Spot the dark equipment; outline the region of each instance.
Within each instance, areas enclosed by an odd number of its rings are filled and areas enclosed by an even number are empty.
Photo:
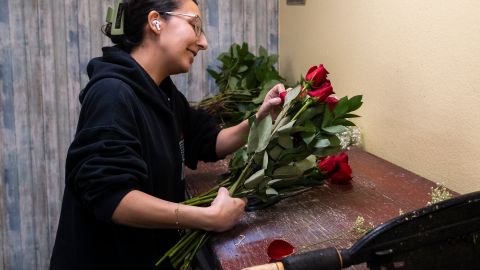
[[[269,269],[301,270],[326,269],[340,269],[367,262],[368,269],[480,269],[480,192],[473,192],[434,204],[405,214],[390,220],[374,229],[359,240],[349,249],[337,249],[333,247],[315,250],[285,258],[275,264],[276,268]],[[261,266],[255,266],[247,269],[268,269]]]

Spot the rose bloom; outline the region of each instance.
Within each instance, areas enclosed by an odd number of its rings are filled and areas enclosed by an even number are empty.
[[[318,65],[320,66],[313,66],[309,69],[305,78],[306,80],[311,82],[312,89],[319,88],[325,82],[328,72],[323,65],[323,64]]]
[[[343,152],[335,156],[328,156],[320,161],[318,164],[318,169],[323,173],[329,177],[331,182],[335,184],[348,184],[352,179],[352,171],[348,163],[348,155]]]
[[[333,111],[337,102],[338,102],[338,99],[334,97],[330,97],[330,96],[325,99],[325,103],[328,104],[328,107],[330,111]]]
[[[318,102],[323,102],[329,96],[334,93],[333,90],[333,88],[329,80],[326,80],[319,88],[313,89],[310,91],[308,91],[308,95],[309,95],[316,98]]]

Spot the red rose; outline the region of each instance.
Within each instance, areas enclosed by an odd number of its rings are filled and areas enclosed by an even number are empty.
[[[337,171],[330,176],[330,179],[333,184],[348,184],[352,179],[352,175],[351,177],[352,172],[351,168],[348,163],[339,163]]]
[[[318,88],[314,89],[310,91],[308,91],[308,95],[309,95],[312,97],[316,97],[319,102],[323,102],[328,96],[334,93],[333,90],[333,88],[329,80],[327,80]]]
[[[335,157],[338,161],[342,163],[347,163],[348,165],[348,155],[344,152],[342,152],[336,156]]]
[[[320,66],[312,66],[308,71],[305,78],[306,80],[311,82],[311,88],[314,89],[319,87],[323,84],[326,79],[328,72],[323,65],[323,64],[318,65]]]
[[[325,103],[327,104],[330,111],[333,111],[337,102],[338,102],[338,99],[334,97],[330,97],[330,96],[325,99]]]
[[[327,156],[318,163],[318,169],[323,173],[327,175],[331,173],[335,170],[337,163],[337,162],[334,156]]]
[[[349,183],[352,179],[352,171],[348,163],[348,155],[342,152],[338,155],[334,156],[329,156],[320,161],[318,165],[318,169],[324,174],[329,177],[331,182],[335,184],[345,184]]]

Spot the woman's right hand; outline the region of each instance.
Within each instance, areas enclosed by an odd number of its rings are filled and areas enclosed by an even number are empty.
[[[218,191],[217,196],[208,208],[211,214],[211,231],[220,232],[228,230],[234,227],[238,222],[244,213],[244,209],[246,203],[244,199],[234,198],[231,197],[227,189],[222,186]]]

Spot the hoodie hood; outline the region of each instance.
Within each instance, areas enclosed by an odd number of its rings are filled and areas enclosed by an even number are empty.
[[[158,86],[144,69],[128,53],[117,47],[102,47],[103,57],[92,58],[87,66],[87,73],[90,79],[89,83],[86,86],[80,93],[79,97],[80,103],[82,103],[91,86],[100,80],[107,78],[115,78],[120,80],[129,85],[139,98],[157,107],[164,107],[170,94],[165,91],[178,91],[169,76]]]

